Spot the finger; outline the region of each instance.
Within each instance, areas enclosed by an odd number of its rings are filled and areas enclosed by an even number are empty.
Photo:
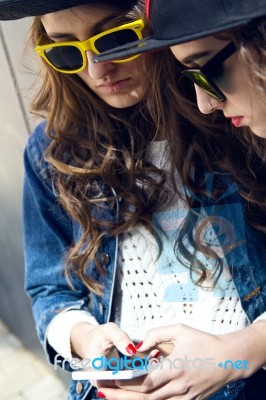
[[[112,352],[115,347],[122,353],[128,356],[133,356],[136,352],[135,346],[130,337],[123,331],[114,323],[108,323],[103,325],[98,328],[94,335],[88,343],[86,347],[86,356],[92,359],[99,358],[103,356],[110,358],[114,357],[114,358],[118,359],[118,355],[116,351],[114,355]]]
[[[136,387],[132,390],[116,389],[112,389],[104,387],[101,388],[100,391],[104,395],[106,399],[111,400],[136,400],[136,398],[140,398],[143,400],[175,400],[173,399],[183,400],[188,398],[187,395],[189,392],[189,387],[182,382],[177,380],[173,380],[167,384],[155,390],[151,390],[147,387]],[[140,397],[139,392],[142,392]]]
[[[109,323],[102,326],[102,332],[104,339],[104,343],[103,341],[102,345],[105,350],[114,346],[123,354],[127,356],[131,356],[135,354],[136,354],[136,349],[134,344],[130,337],[114,323]]]
[[[152,365],[150,367],[150,371],[147,377],[144,377],[147,379],[144,379],[143,386],[149,387],[149,390],[152,391],[157,390],[164,385],[167,385],[178,375],[177,372],[171,369],[168,364],[166,366],[164,363],[164,359],[161,363]]]
[[[151,350],[140,351],[142,352],[137,351],[137,353],[133,356],[139,358],[144,358],[145,356],[149,359],[151,358],[164,357],[168,356],[175,348],[175,345],[171,342],[165,342],[158,344],[156,348],[155,348],[150,351]]]
[[[181,370],[177,370],[172,368],[171,360],[164,359],[161,361],[154,358],[154,363],[149,365],[149,372],[147,375],[129,380],[120,381],[116,380],[116,385],[121,388],[128,391],[134,391],[143,393],[152,391],[156,390],[163,385],[167,385],[169,382],[177,377],[181,376],[182,372]]]
[[[111,388],[118,388],[118,385],[117,387],[114,380],[96,380],[98,381],[93,381],[97,384],[93,385],[99,389],[102,387]]]
[[[127,380],[115,380],[115,384],[118,388],[126,390],[139,391],[141,391],[137,388],[140,388],[142,386],[144,379],[144,377],[142,376]]]
[[[160,356],[165,357],[166,357],[170,354],[175,350],[175,347],[176,341],[173,340],[172,342],[163,342],[157,345],[158,352],[159,350],[160,352]]]
[[[151,366],[156,365],[162,361],[163,357],[158,349],[155,349],[151,351],[148,356],[148,370],[150,370]]]
[[[97,393],[97,397],[109,399],[107,400],[136,400],[137,396],[136,392],[134,391],[129,391],[121,389],[113,389],[102,387]],[[147,394],[141,396],[142,400],[148,399],[152,399],[146,395]]]
[[[148,332],[143,340],[142,344],[138,347],[138,351],[141,352],[149,350],[147,349],[158,348],[161,352],[161,348],[163,350],[163,345],[171,343],[176,344],[176,340],[178,336],[180,329],[180,324],[175,324],[177,325],[171,325],[162,327],[158,327],[150,330]]]

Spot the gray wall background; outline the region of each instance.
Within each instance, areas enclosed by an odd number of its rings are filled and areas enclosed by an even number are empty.
[[[40,346],[36,337],[30,306],[30,301],[24,293],[24,273],[22,231],[22,206],[21,208],[23,177],[23,150],[30,131],[37,123],[28,113],[29,101],[33,93],[31,87],[34,80],[34,75],[29,73],[29,66],[34,67],[34,54],[23,61],[27,67],[23,66],[21,59],[25,43],[25,36],[30,24],[30,18],[17,21],[0,22],[0,58],[1,62],[0,83],[0,216],[0,317],[22,341],[27,347],[36,352],[40,352]]]

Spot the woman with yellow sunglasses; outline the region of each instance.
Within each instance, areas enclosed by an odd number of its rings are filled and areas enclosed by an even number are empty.
[[[33,26],[33,31],[37,32],[38,40],[35,50],[54,70],[66,74],[76,74],[98,97],[111,106],[119,108],[129,107],[139,102],[143,97],[145,92],[144,73],[144,59],[137,56],[124,60],[99,66],[91,62],[92,56],[108,48],[112,48],[119,43],[128,43],[142,37],[142,32],[144,28],[144,21],[140,19],[130,22],[130,17],[121,17],[117,11],[105,6],[89,7],[93,10],[91,15],[87,18],[86,5],[74,10],[66,10],[55,13],[50,13],[36,19]],[[127,23],[121,25],[122,21],[128,21]],[[84,26],[84,29],[79,28]]]
[[[76,370],[78,357],[86,361],[110,356],[122,359],[136,355],[136,342],[142,340],[148,330],[179,322],[199,329],[203,326],[209,332],[224,333],[246,325],[248,319],[255,316],[247,306],[244,313],[238,296],[239,277],[255,266],[265,265],[265,253],[261,250],[260,215],[257,211],[265,193],[263,188],[254,186],[254,176],[259,187],[265,175],[246,168],[247,148],[235,138],[226,135],[224,124],[201,115],[191,103],[192,96],[182,97],[181,92],[187,92],[190,87],[178,88],[180,77],[176,62],[170,51],[122,59],[104,64],[93,64],[90,59],[96,54],[134,41],[149,34],[149,27],[143,26],[143,1],[127,0],[84,1],[80,0],[38,1],[27,7],[27,0],[0,1],[0,18],[7,19],[35,15],[30,35],[32,44],[40,58],[42,82],[32,106],[34,111],[46,118],[33,132],[25,151],[24,224],[26,272],[26,289],[33,301],[33,312],[39,337],[52,364],[70,370]],[[70,383],[69,399],[83,400],[96,398],[96,389],[85,380]],[[248,205],[247,214],[258,230],[251,228],[242,212],[243,197]],[[225,242],[219,245],[219,228],[226,228]],[[228,268],[232,263],[238,267],[234,282]],[[230,317],[221,322],[228,305]],[[217,288],[215,294],[208,289],[211,282]],[[149,356],[159,356],[158,350],[153,350]],[[248,198],[252,187],[253,199]],[[246,242],[244,231],[250,236]],[[120,352],[111,355],[114,348]],[[97,396],[104,397],[100,389]],[[113,381],[108,386],[117,387]]]
[[[103,247],[106,235],[114,236],[113,231],[117,230],[116,236],[137,218],[140,211],[131,212],[127,209],[129,204],[138,209],[141,204],[137,187],[133,180],[136,173],[130,159],[134,153],[141,160],[146,140],[156,134],[156,127],[148,107],[147,94],[152,57],[131,57],[117,62],[100,65],[93,64],[91,60],[94,55],[106,50],[141,38],[144,30],[143,12],[144,6],[142,1],[130,1],[121,5],[118,0],[102,2],[70,1],[58,6],[60,10],[34,17],[31,30],[31,42],[42,63],[42,86],[33,104],[33,111],[45,113],[47,122],[38,127],[30,139],[25,153],[26,167],[25,198],[25,235],[27,274],[26,280],[27,292],[35,301],[33,312],[39,337],[46,350],[51,362],[66,369],[74,368],[71,360],[76,356],[92,360],[98,356],[108,356],[113,346],[126,356],[130,356],[136,352],[132,338],[115,324],[107,323],[110,318],[111,291],[114,279],[114,242]],[[43,256],[38,255],[38,259],[47,258],[47,272],[54,274],[46,283],[43,272],[35,270],[36,275],[32,274],[35,262],[32,258],[33,240],[36,233],[36,246],[41,246],[39,233],[47,244]],[[70,398],[95,398],[95,393],[89,381],[79,382],[72,381],[69,391]],[[37,187],[42,173],[50,175],[50,168],[54,177],[41,179],[42,191],[47,182],[47,191],[40,199]],[[120,210],[123,217],[118,224],[113,221],[113,215],[118,197],[121,197]],[[41,292],[48,292],[42,301],[42,295],[34,295],[36,279],[41,281],[38,285]],[[53,8],[52,2],[46,2],[32,13],[41,14],[41,9]],[[49,204],[49,209],[54,209],[54,215],[42,215],[42,207]],[[91,291],[94,304],[92,310],[88,309],[88,296]],[[67,278],[59,277],[64,271],[64,259],[66,251]],[[30,222],[35,218],[42,222],[33,229]],[[46,159],[41,167],[38,162],[44,155]],[[73,230],[66,227],[73,218]],[[132,197],[127,204],[123,204],[126,196]],[[92,261],[95,267],[87,268]],[[36,202],[37,207],[27,207]],[[49,234],[49,224],[54,225]],[[68,312],[57,313],[62,308]],[[59,200],[61,207],[56,205]]]

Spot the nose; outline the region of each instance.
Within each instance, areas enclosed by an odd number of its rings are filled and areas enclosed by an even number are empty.
[[[198,85],[194,85],[196,93],[198,107],[201,113],[205,114],[209,114],[218,109],[221,109],[223,103],[215,99],[202,90]]]
[[[95,63],[91,60],[95,54],[93,51],[87,51],[86,53],[88,60],[88,72],[91,78],[98,79],[104,78],[107,74],[115,68],[115,64],[113,62],[101,63]]]

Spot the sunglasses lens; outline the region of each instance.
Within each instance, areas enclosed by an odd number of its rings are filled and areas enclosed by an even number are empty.
[[[62,70],[69,71],[77,70],[81,68],[83,64],[83,60],[82,55],[79,49],[73,46],[59,46],[61,47],[56,47],[48,49],[45,50],[45,54],[48,60],[57,68]]]
[[[105,35],[97,39],[94,44],[96,49],[100,52],[99,53],[127,44],[135,41],[139,39],[138,38],[137,33],[130,29],[125,29],[119,31],[113,32]]]
[[[220,101],[221,101],[225,100],[222,97],[206,78],[201,72],[189,70],[187,71],[183,71],[183,74],[188,77],[191,81],[197,85],[204,91],[209,95],[216,99]]]

